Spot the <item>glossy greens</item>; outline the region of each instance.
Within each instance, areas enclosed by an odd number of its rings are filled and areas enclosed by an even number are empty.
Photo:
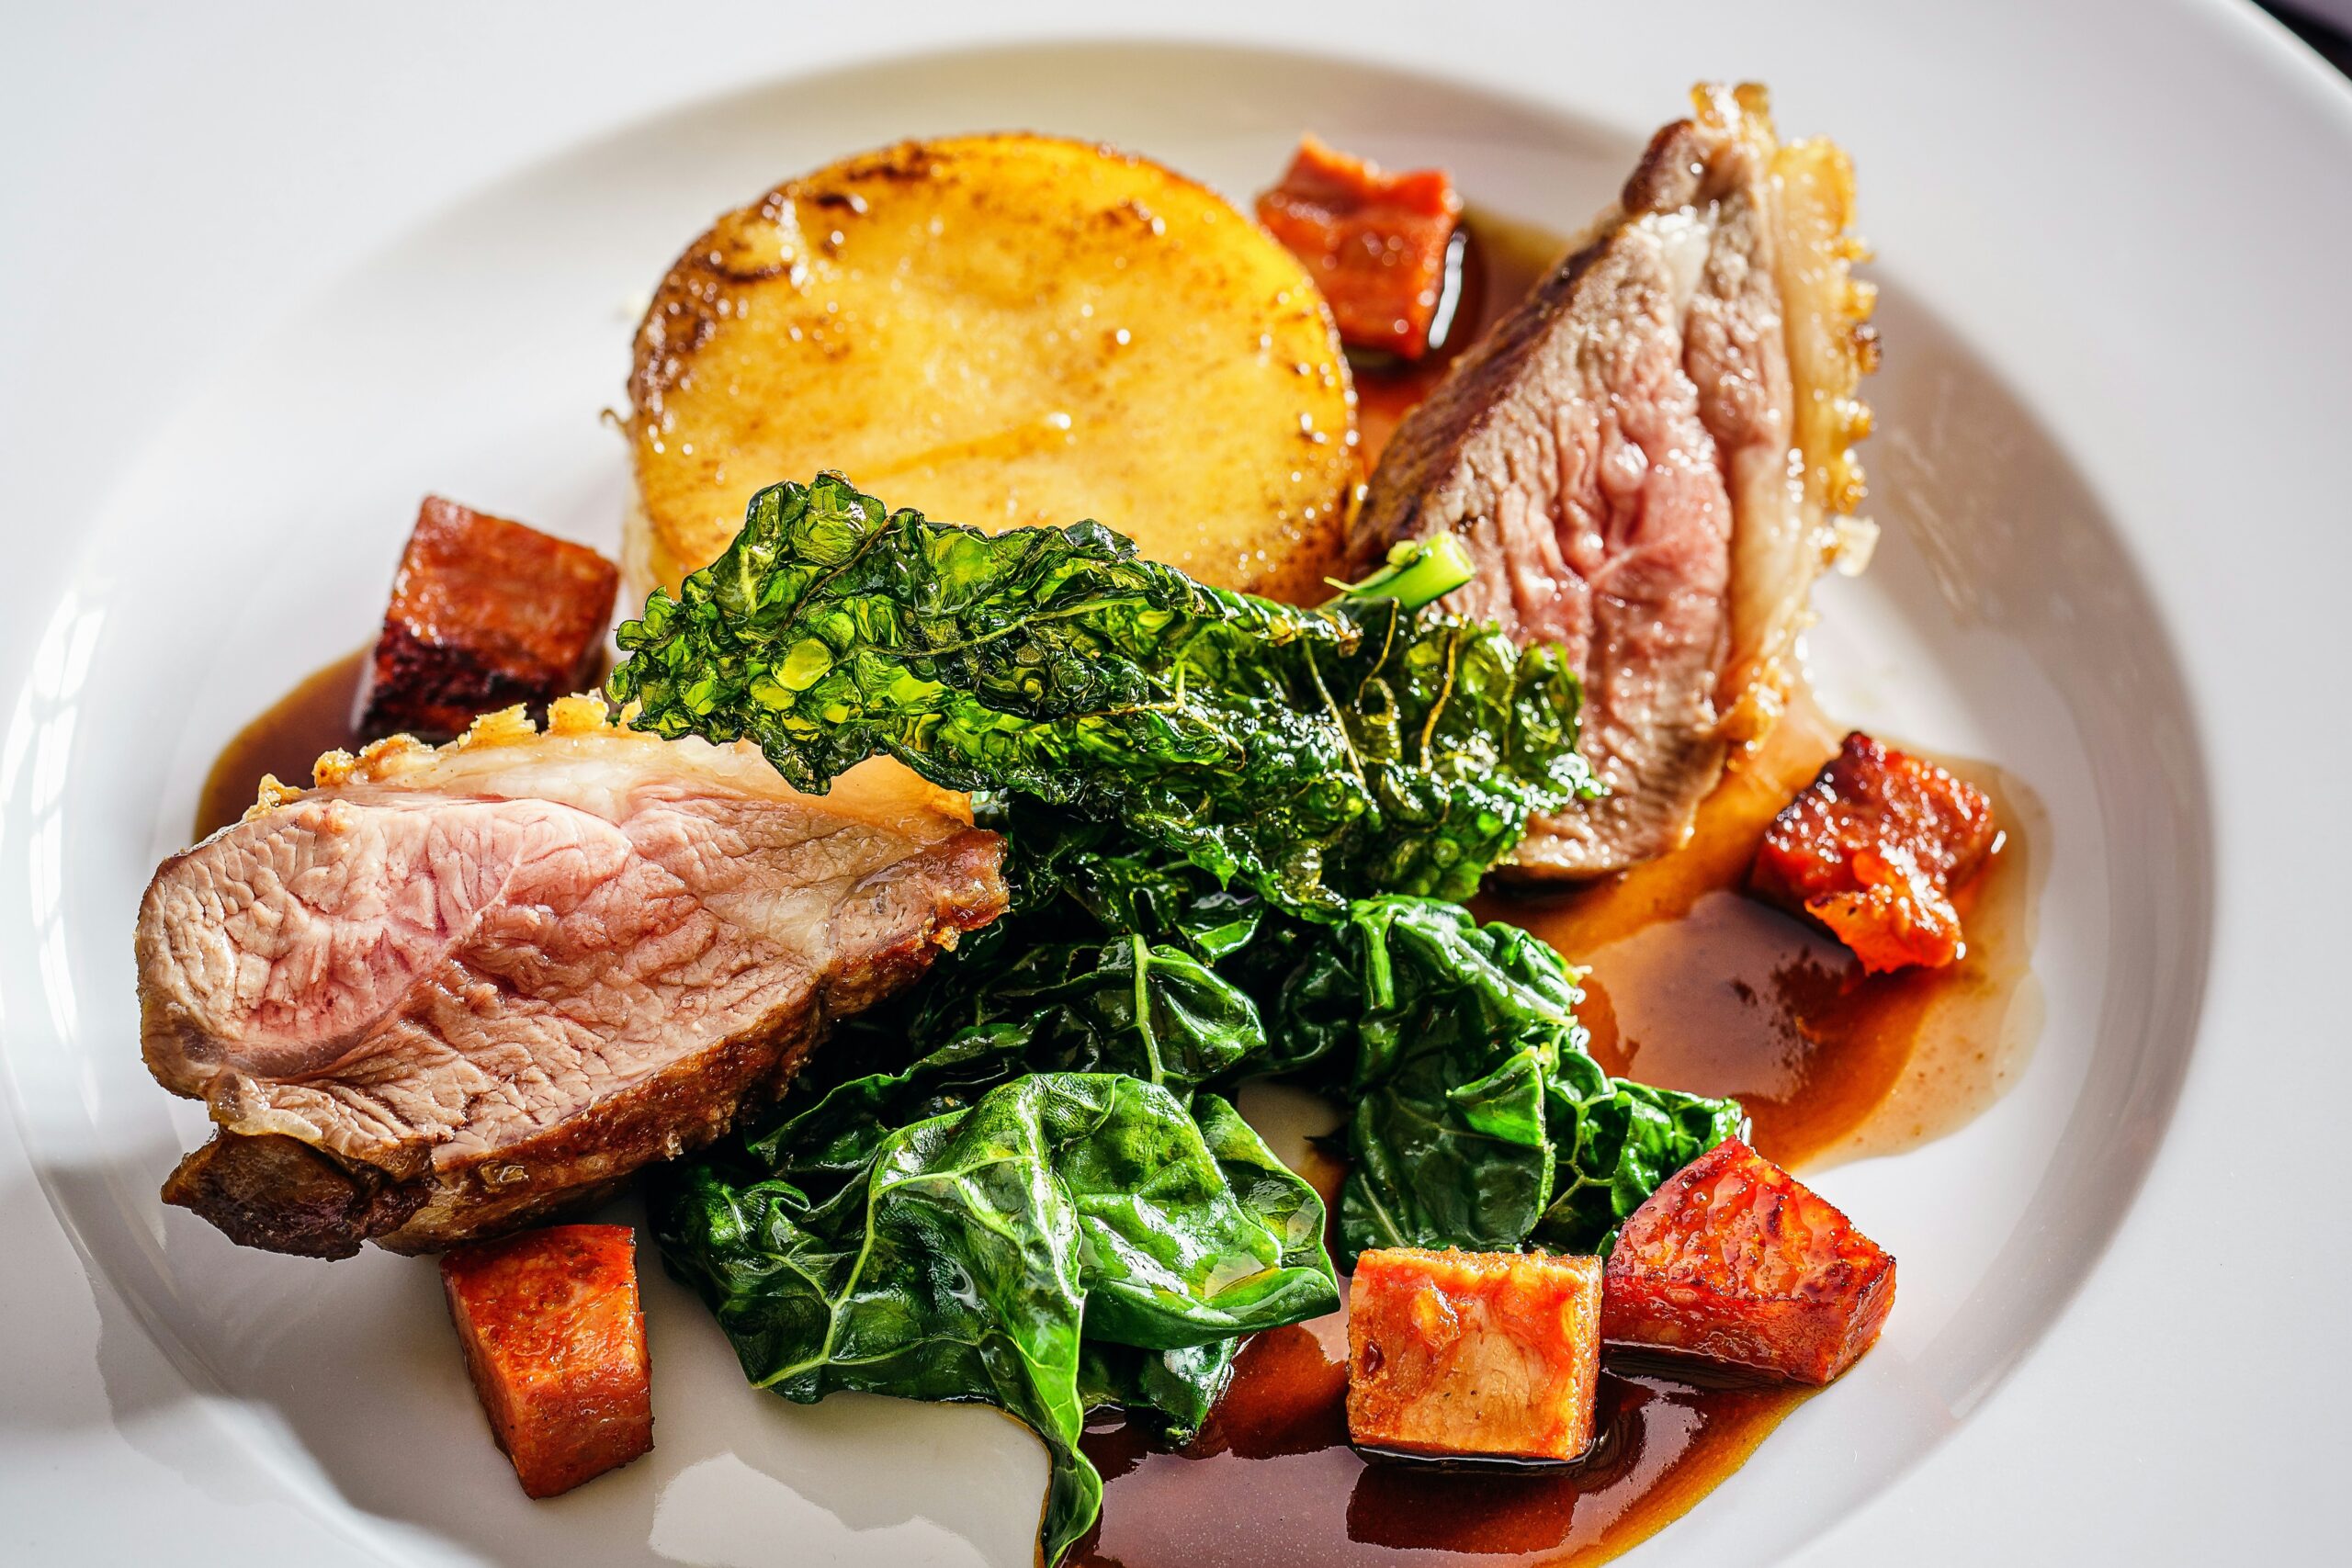
[[[1401,1246],[1512,1251],[1532,1241],[1572,1253],[1600,1250],[1619,1223],[1675,1169],[1740,1128],[1738,1104],[1611,1079],[1586,1053],[1575,974],[1545,943],[1513,926],[1476,923],[1464,908],[1430,900],[1385,897],[1360,901],[1284,981],[1273,1030],[1295,1052],[1351,1062],[1348,1176],[1340,1198],[1340,1231],[1349,1258],[1367,1247]]]
[[[1225,883],[1239,878],[1285,908],[1335,919],[1349,897],[1380,890],[1464,897],[1521,837],[1531,811],[1560,808],[1594,787],[1576,748],[1579,688],[1555,649],[1519,650],[1505,635],[1391,596],[1441,593],[1467,576],[1466,561],[1450,540],[1411,548],[1366,591],[1310,610],[1207,587],[1166,565],[1136,558],[1131,541],[1094,523],[986,534],[888,509],[832,474],[760,491],[729,550],[622,627],[611,693],[638,705],[633,723],[664,736],[753,740],[797,787],[816,791],[862,758],[886,751],[943,786],[1019,795],[1123,827],[1138,845],[1179,852]]]
[[[1339,1296],[1320,1240],[1323,1206],[1222,1100],[1202,1094],[1189,1110],[1164,1088],[1121,1073],[1038,1073],[1014,1078],[955,1111],[889,1129],[844,1120],[806,1152],[786,1136],[687,1167],[655,1194],[655,1225],[667,1265],[709,1303],[752,1382],[805,1403],[842,1388],[998,1404],[1035,1428],[1053,1459],[1040,1547],[1051,1563],[1086,1529],[1098,1511],[1102,1481],[1077,1446],[1088,1404],[1108,1398],[1150,1401],[1177,1427],[1196,1426],[1224,1378],[1235,1337],[1332,1311]]]
[[[1076,1446],[1083,1413],[1103,1404],[1148,1414],[1178,1442],[1208,1419],[1244,1336],[1337,1304],[1320,1203],[1219,1097],[1242,1078],[1282,1074],[1313,1082],[1348,1108],[1344,1244],[1595,1250],[1668,1174],[1739,1126],[1738,1107],[1611,1079],[1585,1053],[1575,974],[1544,944],[1509,926],[1479,926],[1456,904],[1517,841],[1532,811],[1557,809],[1593,787],[1576,751],[1577,686],[1557,657],[1425,607],[1467,574],[1458,546],[1416,547],[1323,609],[1300,609],[1201,586],[1093,524],[989,536],[896,513],[828,476],[761,492],[734,547],[626,626],[611,689],[657,734],[753,740],[795,785],[816,792],[864,757],[888,752],[940,784],[975,792],[978,820],[1006,834],[1011,913],[937,959],[921,985],[838,1028],[772,1124],[734,1136],[668,1175],[654,1207],[665,1263],[709,1301],[753,1380],[800,1401],[840,1388],[999,1404],[1036,1428],[1054,1457],[1042,1546],[1051,1564],[1094,1517],[1101,1483]]]

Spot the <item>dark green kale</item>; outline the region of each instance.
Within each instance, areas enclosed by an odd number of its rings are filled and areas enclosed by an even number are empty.
[[[1666,1177],[1742,1125],[1738,1104],[1611,1079],[1585,1052],[1575,973],[1542,941],[1506,924],[1479,925],[1460,907],[1411,897],[1363,899],[1284,981],[1271,1031],[1293,1055],[1350,1062],[1349,1172],[1340,1199],[1340,1231],[1349,1261],[1366,1247],[1401,1246],[1514,1251],[1532,1241],[1570,1253],[1601,1251],[1616,1227]]]
[[[1411,892],[1462,898],[1516,844],[1532,812],[1559,808],[1596,789],[1576,749],[1579,687],[1555,649],[1520,650],[1494,626],[1467,624],[1394,594],[1438,595],[1467,579],[1467,559],[1450,539],[1410,547],[1370,584],[1317,610],[1214,589],[1136,555],[1131,541],[1094,523],[987,534],[886,509],[833,474],[760,491],[729,551],[622,627],[610,693],[638,705],[633,723],[662,736],[753,740],[795,786],[817,792],[860,759],[887,752],[943,786],[1017,796],[1119,827],[1144,850],[1175,852],[1227,885],[1238,878],[1283,908],[1330,920],[1368,892]]]
[[[1189,1103],[1195,1089],[1238,1077],[1263,1055],[1266,1035],[1252,998],[1184,951],[1131,935],[1094,941],[1012,944],[977,942],[940,963],[940,973],[902,1006],[852,1021],[815,1066],[818,1075],[840,1063],[856,1073],[835,1082],[817,1075],[798,1087],[791,1116],[745,1145],[752,1158],[767,1166],[820,1157],[836,1168],[859,1161],[882,1131],[961,1108],[1001,1083],[1034,1072],[1122,1073],[1166,1089],[1181,1103]]]
[[[1042,1544],[1050,1565],[1095,1517],[1101,1481],[1075,1446],[1086,1409],[1116,1404],[1184,1441],[1229,1381],[1240,1337],[1336,1306],[1319,1202],[1215,1092],[1252,1075],[1306,1075],[1349,1105],[1345,1249],[1391,1245],[1594,1251],[1666,1176],[1739,1126],[1738,1106],[1611,1079],[1584,1051],[1575,974],[1541,941],[1431,897],[1464,898],[1541,812],[1593,789],[1576,750],[1577,685],[1558,658],[1425,607],[1467,576],[1458,546],[1410,549],[1327,607],[1307,611],[1201,586],[1093,524],[989,536],[894,513],[829,476],[761,492],[734,547],[625,627],[611,688],[657,734],[754,740],[792,784],[815,793],[864,757],[889,753],[942,785],[976,792],[978,820],[1007,834],[1011,912],[938,959],[920,986],[840,1026],[773,1125],[729,1139],[663,1177],[653,1207],[665,1264],[709,1301],[753,1381],[806,1402],[836,1388],[998,1404],[1038,1430],[1054,1460]]]
[[[1548,1126],[1557,1153],[1554,1196],[1530,1239],[1537,1245],[1566,1253],[1608,1253],[1619,1227],[1663,1182],[1697,1156],[1730,1137],[1744,1134],[1747,1114],[1736,1100],[1705,1097],[1610,1077],[1589,1056],[1579,1052],[1564,1055],[1546,1085]]]
[[[958,1110],[888,1129],[846,1116],[807,1143],[774,1136],[679,1168],[655,1190],[652,1216],[666,1265],[708,1302],[752,1382],[804,1404],[839,1389],[995,1404],[1026,1422],[1046,1441],[1053,1465],[1040,1541],[1045,1562],[1055,1563],[1099,1512],[1102,1480],[1077,1447],[1087,1406],[1108,1398],[1143,1402],[1180,1430],[1196,1426],[1223,1383],[1236,1337],[1333,1311],[1339,1296],[1320,1239],[1323,1208],[1310,1187],[1282,1166],[1225,1100],[1201,1093],[1188,1109],[1161,1086],[1118,1073],[1042,1073],[1013,1078]]]
[[[1350,1108],[1340,1233],[1350,1258],[1365,1247],[1404,1245],[1510,1250],[1533,1244],[1573,1252],[1600,1251],[1619,1223],[1680,1166],[1740,1128],[1738,1104],[1612,1078],[1586,1054],[1575,973],[1541,940],[1508,924],[1479,925],[1459,906],[1404,896],[1360,900],[1336,927],[1256,908],[1240,912],[1253,937],[1212,964],[1177,945],[1211,878],[1178,862],[1143,904],[1118,903],[1098,917],[1083,873],[1115,854],[1067,863],[1061,896],[1003,921],[1001,952],[982,936],[942,962],[916,1003],[849,1026],[860,1043],[829,1060],[905,1063],[831,1088],[770,1138],[814,1148],[845,1115],[882,1127],[963,1104],[988,1087],[1025,1071],[1116,1070],[1149,1078],[1182,1097],[1252,1076],[1306,1073]],[[1110,936],[1113,920],[1146,925],[1151,935]]]

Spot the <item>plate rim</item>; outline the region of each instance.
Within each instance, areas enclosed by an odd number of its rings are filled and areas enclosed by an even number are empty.
[[[2272,51],[2274,65],[2299,58],[2301,65],[2283,73],[2290,80],[2300,76],[2305,87],[2314,85],[2309,72],[2317,71],[2324,89],[2321,94],[2344,147],[2352,147],[2352,91],[2266,18],[2254,17],[2233,6],[2199,4],[2176,6],[2173,16],[2225,19],[2225,25],[2241,26],[2250,21],[2256,24],[2253,33],[2240,33],[2240,40],[2267,36],[2267,44],[2284,46]],[[518,170],[503,170],[493,178],[444,192],[430,204],[435,209],[456,206],[496,184],[516,176]],[[15,1118],[19,1111],[12,1082],[8,1093],[11,1113],[0,1134],[0,1154],[12,1162],[21,1156],[21,1135]],[[608,121],[600,136],[624,136],[639,124],[673,111],[678,106],[667,103],[644,109],[632,119]],[[2190,1077],[2211,1058],[2202,1038],[2212,1026],[2213,988],[2209,986],[2199,1030],[2200,1043],[2190,1066]],[[2236,881],[2225,852],[2233,840],[2227,831],[2218,831],[2213,859],[2217,878],[2233,884]],[[810,63],[808,69],[820,70],[896,56],[894,51],[883,48],[868,55],[848,54]],[[14,688],[28,677],[24,663],[13,651],[0,669],[0,682]],[[2172,1156],[2172,1146],[2178,1141],[2179,1128],[2177,1120],[2148,1175],[2151,1181]],[[1532,96],[1524,100],[1539,104],[1549,113],[1583,114],[1578,106]],[[1495,85],[1472,72],[1452,78],[1486,94],[1497,91]],[[1212,39],[1183,34],[1183,43],[1230,42],[1245,48],[1256,47],[1252,40],[1227,36]],[[1080,41],[1134,41],[1134,35],[1114,27]],[[2203,738],[2198,750],[2211,761],[2222,761],[2216,749],[2227,743],[2217,735]],[[1374,52],[1360,57],[1366,62],[1390,67],[1400,62]],[[2062,1318],[2074,1318],[2082,1312],[2082,1291],[2077,1291],[2075,1302],[2063,1312]],[[2225,773],[2216,768],[2216,802],[2223,798]],[[557,149],[554,156],[581,151],[585,143],[574,141]],[[713,89],[713,97],[729,91],[758,90],[755,85]],[[997,39],[994,48],[1023,48],[1023,44]],[[2219,946],[2213,950],[2215,969],[2219,968],[2224,953]],[[2039,1346],[2026,1359],[2039,1359],[2046,1351]],[[6,1438],[12,1428],[0,1419],[0,1438]],[[2085,1291],[2097,1280],[2097,1269],[2084,1281]],[[2160,606],[2169,612],[2171,605],[2152,592]],[[1033,7],[1040,13],[1058,12],[1060,7]],[[937,52],[955,52],[953,45],[939,45]],[[1924,1469],[1934,1470],[1941,1461],[1932,1459]],[[322,279],[322,288],[333,288],[335,279]],[[0,1162],[0,1173],[6,1173],[10,1165]],[[2011,1377],[2012,1387],[2024,1380]],[[2191,683],[2192,701],[2199,690]]]

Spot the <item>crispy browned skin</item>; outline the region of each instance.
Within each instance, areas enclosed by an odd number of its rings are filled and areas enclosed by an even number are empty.
[[[510,1458],[525,1493],[535,1499],[555,1496],[643,1454],[652,1448],[650,1368],[635,1267],[634,1233],[628,1226],[579,1224],[553,1227],[467,1247],[444,1256],[440,1268],[447,1300],[472,1378],[499,1446]]]
[[[1351,1440],[1360,1445],[1431,1455],[1475,1455],[1555,1460],[1574,1459],[1591,1444],[1599,1361],[1601,1266],[1597,1258],[1385,1248],[1362,1253],[1350,1285],[1348,1415]]]
[[[1978,873],[1992,850],[1998,829],[1985,795],[1939,766],[1896,750],[1857,730],[1846,736],[1839,753],[1772,822],[1751,866],[1750,886],[1758,894],[1825,925],[1871,971],[1950,964],[1965,952],[1962,921],[1951,897]]]
[[[1391,173],[1306,135],[1280,183],[1257,198],[1258,220],[1309,269],[1348,344],[1419,360],[1425,353],[1444,283],[1448,252],[1463,207],[1447,173],[1440,168]]]
[[[459,733],[479,715],[519,704],[540,709],[559,696],[592,686],[600,672],[604,635],[611,617],[618,581],[618,568],[591,549],[435,496],[425,498],[395,577],[385,621],[363,688],[359,728],[369,739],[403,731],[436,739]]]
[[[336,1258],[354,1255],[368,1235],[395,1229],[427,1198],[422,1182],[390,1186],[374,1173],[354,1174],[309,1145],[281,1134],[245,1135],[221,1133],[183,1159],[163,1184],[164,1201],[196,1212],[240,1244],[300,1256]]]
[[[1833,1380],[1873,1344],[1894,1301],[1895,1262],[1831,1205],[1737,1140],[1727,1140],[1664,1183],[1624,1224],[1606,1267],[1602,1329],[1609,1342],[1676,1352],[1817,1385]]]

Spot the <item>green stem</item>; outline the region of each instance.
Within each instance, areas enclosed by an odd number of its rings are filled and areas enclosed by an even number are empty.
[[[1387,598],[1396,600],[1408,610],[1418,609],[1471,581],[1476,570],[1466,548],[1455,535],[1445,533],[1425,540],[1401,542],[1392,549],[1385,565],[1354,584],[1341,585],[1338,599]]]

